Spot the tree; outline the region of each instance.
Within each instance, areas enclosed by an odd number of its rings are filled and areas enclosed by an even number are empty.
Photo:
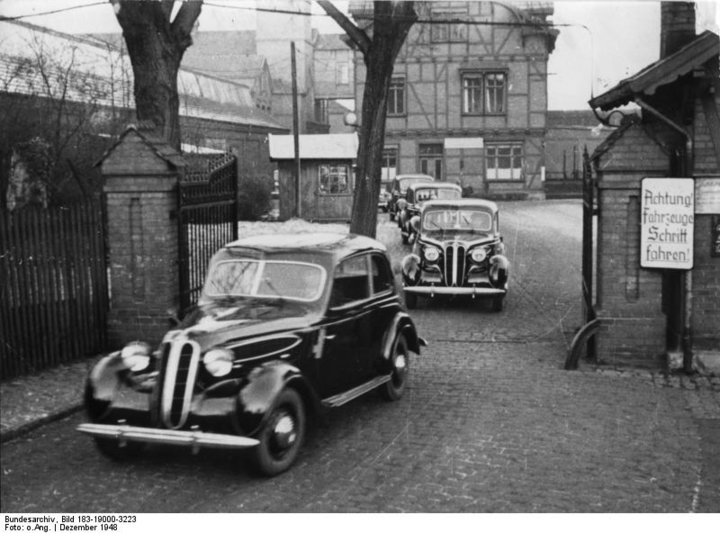
[[[191,33],[202,7],[202,0],[183,1],[173,18],[174,0],[110,0],[113,5],[117,19],[121,27],[133,70],[136,113],[138,121],[151,121],[168,144],[179,150],[181,145],[177,75],[184,53],[192,43]]]
[[[374,237],[376,233],[378,196],[380,192],[382,163],[388,95],[395,61],[411,27],[417,19],[413,1],[375,1],[372,18],[371,35],[354,23],[331,3],[325,0],[319,0],[319,4],[341,27],[362,55],[366,66],[366,76],[360,120],[359,146],[357,155],[356,186],[354,194],[350,228],[351,232]]]
[[[115,102],[117,70],[124,68],[119,54],[104,53],[88,54],[71,41],[58,45],[45,38],[46,33],[36,32],[25,41],[23,51],[4,55],[5,67],[0,74],[0,152],[0,191],[7,191],[7,207],[38,203],[44,205],[65,205],[98,192],[99,182],[95,164],[107,147],[110,139],[127,120],[124,102]],[[105,74],[110,67],[110,78]]]

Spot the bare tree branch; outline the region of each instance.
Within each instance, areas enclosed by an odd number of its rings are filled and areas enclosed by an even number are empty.
[[[324,0],[318,0],[317,2],[334,21],[344,30],[347,35],[359,49],[363,56],[367,55],[371,45],[371,41],[365,31],[356,26],[348,17],[334,6],[330,1]]]
[[[171,15],[175,2],[174,0],[162,0],[160,3],[160,10],[163,16],[163,19],[169,23],[171,18]]]
[[[195,23],[199,16],[202,8],[203,0],[193,0],[184,2],[176,15],[171,27],[177,41],[183,47],[183,51],[192,44],[191,33]]]

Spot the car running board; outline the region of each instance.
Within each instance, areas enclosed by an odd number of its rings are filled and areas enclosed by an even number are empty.
[[[324,407],[338,407],[345,404],[370,391],[390,381],[392,374],[388,374],[383,376],[379,376],[367,382],[345,392],[323,399],[321,402]]]

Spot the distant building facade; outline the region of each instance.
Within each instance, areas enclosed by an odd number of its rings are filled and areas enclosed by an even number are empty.
[[[135,122],[132,71],[128,57],[117,47],[92,37],[71,35],[19,21],[1,21],[0,29],[0,101],[2,105],[0,116],[5,124],[0,139],[0,187],[7,189],[10,155],[15,144],[29,141],[29,136],[38,135],[17,126],[16,122],[36,126],[53,113],[53,122],[60,125],[57,132],[40,132],[47,136],[60,135],[70,143],[83,143],[83,152],[94,152],[97,161],[107,144],[127,122]],[[257,105],[249,87],[243,84],[210,76],[187,69],[178,72],[179,108],[183,149],[190,151],[230,151],[239,155],[239,174],[271,176],[275,166],[269,160],[266,138],[269,133],[285,133],[289,130]],[[73,173],[86,170],[73,167]]]
[[[533,8],[523,9],[499,2],[438,2],[416,3],[419,20],[412,27],[396,61],[390,90],[385,143],[386,174],[418,172],[430,174],[441,180],[456,182],[482,196],[529,198],[543,198],[544,146],[547,129],[547,63],[558,33],[546,20],[554,11],[550,4],[538,4]],[[361,108],[366,68],[360,54],[355,53],[355,95],[357,109]],[[369,7],[367,2],[351,2],[350,10],[353,15],[360,14]]]

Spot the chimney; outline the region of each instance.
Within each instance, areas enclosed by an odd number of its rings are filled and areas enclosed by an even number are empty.
[[[695,39],[696,34],[695,27],[695,2],[663,1],[661,4],[661,28],[660,51],[660,59],[664,58],[672,54]]]

